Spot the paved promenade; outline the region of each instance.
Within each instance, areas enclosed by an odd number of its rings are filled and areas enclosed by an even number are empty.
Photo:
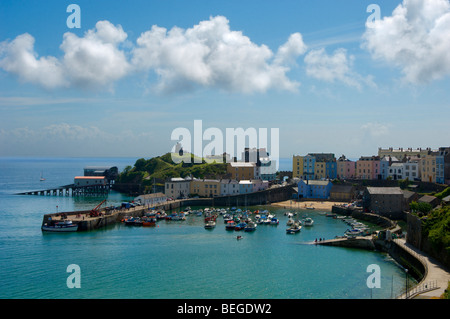
[[[427,264],[428,271],[426,276],[418,286],[416,289],[411,289],[411,291],[407,294],[415,299],[422,299],[439,298],[443,294],[445,290],[448,286],[448,281],[450,281],[450,270],[445,268],[443,265],[433,258],[409,244],[407,243],[405,239],[395,239],[395,242],[403,247],[408,250],[411,251]],[[400,298],[405,299],[404,293]],[[436,287],[440,288],[434,289]]]

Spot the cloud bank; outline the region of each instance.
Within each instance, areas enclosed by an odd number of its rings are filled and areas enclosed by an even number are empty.
[[[374,22],[372,26],[367,26],[363,38],[363,48],[367,49],[375,59],[386,62],[399,68],[404,75],[403,80],[408,83],[417,84],[427,83],[450,75],[450,2],[446,0],[403,0],[402,4],[396,7],[392,14]]]
[[[45,88],[50,89],[61,87],[80,87],[84,88],[109,87],[117,81],[129,75],[145,72],[158,74],[157,89],[163,91],[190,89],[197,86],[217,88],[247,93],[256,92],[264,92],[270,89],[295,91],[300,84],[287,78],[287,73],[295,63],[296,58],[307,50],[300,33],[293,33],[275,54],[265,45],[257,45],[241,32],[230,30],[229,22],[224,16],[216,16],[187,29],[175,27],[169,30],[155,25],[149,30],[142,33],[131,50],[126,51],[124,43],[127,38],[127,34],[120,25],[116,26],[107,21],[98,21],[94,29],[87,31],[82,38],[70,32],[65,33],[60,48],[63,53],[62,57],[39,57],[34,48],[34,37],[28,33],[17,36],[14,40],[0,43],[0,68],[17,76],[22,81],[40,85]]]

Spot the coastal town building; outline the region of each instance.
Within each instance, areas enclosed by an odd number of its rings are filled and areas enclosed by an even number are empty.
[[[381,159],[385,156],[389,156],[397,158],[400,161],[402,161],[404,157],[421,157],[421,158],[428,154],[432,151],[431,148],[423,148],[425,149],[419,148],[415,149],[411,148],[400,148],[396,149],[391,147],[386,149],[384,149],[380,147],[378,150],[378,155]]]
[[[171,178],[167,181],[165,183],[165,190],[164,192],[166,196],[176,199],[179,198],[186,198],[189,196],[190,192],[190,187],[191,181],[190,177],[185,179],[180,177],[175,177],[177,178]]]
[[[407,158],[407,160],[404,164],[404,167],[403,178],[411,181],[415,181],[420,179],[420,176],[419,163],[421,159],[417,157],[413,157],[415,158]]]
[[[107,184],[107,180],[105,176],[77,176],[75,177],[74,178],[74,186],[78,187],[95,186],[106,186]]]
[[[331,181],[306,180],[300,180],[298,183],[298,198],[324,199],[328,199],[330,197],[330,193],[332,185]]]
[[[227,164],[227,173],[231,175],[231,179],[240,180],[244,180],[259,179],[260,177],[260,171],[259,166],[256,165],[256,163],[250,162],[232,162]]]
[[[239,182],[235,180],[231,179],[224,179],[220,180],[220,196],[238,195],[239,193]]]
[[[84,176],[104,176],[107,182],[107,183],[111,184],[116,180],[119,175],[118,167],[114,166],[87,166],[85,167],[84,168]]]
[[[393,180],[400,180],[404,178],[404,169],[405,163],[392,163],[388,170],[388,178],[392,179]]]
[[[356,178],[361,179],[381,179],[380,166],[380,157],[378,156],[361,156],[359,160],[356,163]]]
[[[373,212],[374,213],[391,218],[397,218],[401,216],[405,207],[405,199],[404,194],[400,188],[401,187],[366,187],[366,188],[363,194],[363,206],[364,210]]]
[[[215,197],[220,196],[221,192],[221,185],[220,180],[210,179],[192,179],[191,183],[190,184],[190,194],[194,194],[203,197]]]
[[[299,178],[303,177],[303,156],[295,155],[293,157],[293,178]]]
[[[344,202],[348,202],[352,201],[355,197],[356,193],[355,191],[355,187],[351,185],[332,185],[331,189],[330,190],[330,199],[334,201]]]
[[[303,174],[302,178],[305,180],[314,180],[315,178],[315,164],[316,158],[313,156],[309,154],[303,157]]]
[[[310,153],[305,156],[293,155],[293,178],[300,178],[306,180],[312,180],[335,179],[337,176],[337,165],[336,160],[334,154],[330,153]]]
[[[425,182],[436,182],[436,158],[437,152],[430,152],[430,153],[424,156],[420,162],[420,166],[421,180]]]
[[[259,168],[259,175],[262,180],[272,181],[276,179],[277,167],[277,162],[275,159],[271,159],[268,152],[267,152],[266,148],[247,148],[242,153],[241,158],[241,162],[250,163],[255,163],[258,171]]]
[[[249,180],[242,180],[240,181],[239,182],[239,190],[240,194],[248,194],[253,192],[253,185],[251,181]]]
[[[356,162],[350,160],[345,157],[345,155],[342,155],[337,161],[336,166],[337,164],[337,178],[344,179],[351,179],[355,178],[356,166]]]
[[[160,204],[164,203],[167,201],[167,197],[164,193],[158,192],[160,193],[144,194],[139,196],[134,199],[134,202],[139,203],[142,205],[151,207]]]

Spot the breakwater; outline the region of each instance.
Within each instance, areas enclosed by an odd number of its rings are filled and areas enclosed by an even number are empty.
[[[73,223],[78,225],[78,231],[86,231],[98,229],[120,222],[125,216],[142,217],[147,209],[145,206],[136,206],[136,207],[112,209],[107,207],[100,210],[99,209],[95,216],[91,216],[92,211],[88,210],[84,211],[79,211],[45,214],[43,217],[42,225],[51,221],[51,220],[56,221],[66,218],[72,221]],[[153,206],[156,209],[170,210],[182,207],[195,206],[211,206],[213,200],[209,199],[190,199],[170,201]]]

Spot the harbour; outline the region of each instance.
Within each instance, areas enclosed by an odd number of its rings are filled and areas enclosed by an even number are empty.
[[[121,216],[142,215],[143,207],[107,213],[104,207],[119,206],[134,199],[114,192],[109,193],[101,211],[105,216],[90,216],[91,212],[102,200],[96,197],[37,196],[15,195],[21,186],[9,190],[3,187],[0,191],[3,205],[0,211],[2,215],[0,259],[3,272],[2,284],[9,289],[2,291],[2,298],[127,298],[274,298],[282,299],[338,298],[391,298],[391,286],[396,296],[404,290],[404,272],[382,252],[307,244],[319,237],[330,239],[343,234],[349,227],[340,220],[328,217],[326,212],[321,210],[299,210],[269,205],[247,206],[252,212],[267,210],[278,218],[279,225],[258,225],[255,232],[227,231],[220,216],[213,229],[205,229],[205,217],[190,213],[184,221],[158,221],[154,227],[129,227],[120,221]],[[74,222],[84,220],[90,224],[85,231],[63,234],[41,231],[44,215],[56,215],[62,212],[72,217]],[[300,219],[307,215],[314,220],[314,227],[304,227],[296,234],[286,234],[287,212],[297,212]],[[367,273],[366,266],[375,263],[382,267],[384,289],[371,291],[366,286]],[[77,290],[69,289],[64,285],[67,276],[66,267],[71,264],[78,264],[82,272],[82,288]],[[189,206],[194,210],[212,206],[210,201],[183,203],[174,201],[164,208],[168,211],[180,212]],[[24,168],[15,161],[3,164],[8,170],[3,170],[0,181],[9,181]],[[72,163],[74,168],[63,174],[70,177],[80,166],[81,159]],[[229,278],[228,274],[238,274],[238,278],[248,278],[237,285]],[[66,160],[60,163],[50,162],[54,166],[67,166]],[[288,280],[293,275],[297,276],[297,281]],[[101,226],[108,218],[112,218],[111,222]],[[212,271],[214,276],[204,275]],[[47,173],[47,182],[52,181]],[[50,276],[56,280],[47,281]],[[60,179],[54,183],[62,184]]]

